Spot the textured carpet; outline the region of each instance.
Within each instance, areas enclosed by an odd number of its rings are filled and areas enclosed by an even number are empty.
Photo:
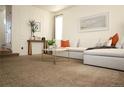
[[[51,56],[44,56],[44,58],[42,61],[40,55],[33,55],[35,56],[30,56],[14,57],[4,58],[0,59],[0,86],[10,86],[14,87],[19,86],[32,87],[30,86],[39,87],[59,87],[57,86],[64,87],[73,87],[92,86],[115,86],[124,86],[124,72],[120,71],[113,70],[104,68],[96,67],[93,66],[83,65],[81,60],[77,60],[71,59],[68,61],[68,59],[62,58],[57,58],[57,64],[55,65],[53,64],[53,60]]]

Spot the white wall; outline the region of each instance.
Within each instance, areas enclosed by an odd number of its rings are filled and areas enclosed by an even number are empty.
[[[81,40],[80,46],[85,47],[90,47],[95,46],[96,42],[100,39],[105,39],[114,34],[117,32],[121,35],[121,39],[124,34],[124,6],[93,6],[89,5],[91,6],[76,6],[69,8],[68,8],[57,13],[55,14],[60,14],[61,12],[64,16],[63,21],[63,39],[68,39],[72,41],[73,41],[73,43],[79,39]],[[42,36],[40,37],[44,36],[48,39],[52,38],[53,26],[53,14],[49,12],[33,6],[12,6],[12,48],[13,52],[17,52],[21,54],[22,55],[27,55],[27,50],[28,52],[27,45],[27,41],[30,37],[30,27],[28,24],[29,20],[34,19],[41,22],[41,33],[37,33],[37,35]],[[91,32],[79,33],[79,21],[81,17],[83,17],[95,15],[103,13],[106,13],[104,12],[109,12],[109,30],[107,31],[97,31]],[[35,46],[33,52],[34,54],[38,54],[41,53],[41,46],[40,44],[36,44],[32,46]],[[21,50],[21,46],[25,47],[23,48],[25,49]]]
[[[100,39],[104,40],[106,39],[117,32],[118,32],[122,39],[123,36],[124,38],[124,6],[101,6],[103,5],[98,6],[94,5],[95,6],[91,5],[89,6],[83,5],[81,6],[74,6],[74,7],[63,10],[55,14],[60,14],[62,13],[64,18],[63,23],[63,39],[68,39],[72,41],[73,41],[73,44],[76,40],[80,39],[81,43],[80,42],[80,46],[85,47],[90,47],[95,46],[97,41]],[[103,13],[106,13],[104,12],[109,12],[109,30],[105,31],[97,31],[91,32],[79,33],[79,21],[81,17],[85,17],[89,16],[96,15]]]
[[[92,5],[88,6],[84,5],[80,6],[76,6],[62,10],[62,11],[56,13],[55,15],[62,14],[63,14],[63,39],[69,39],[71,41],[71,45],[74,46],[75,42],[79,39],[80,39],[80,47],[92,47],[96,46],[96,44],[100,38],[102,40],[100,41],[105,41],[107,39],[111,36],[118,32],[120,36],[120,38],[121,40],[124,36],[124,6],[105,6],[99,5],[101,6]],[[87,32],[83,32],[81,33],[79,29],[79,24],[81,16],[82,17],[87,17],[101,14],[103,13],[109,13],[109,29],[105,31],[99,31]],[[82,57],[83,55],[77,52],[78,53],[70,53],[70,57],[75,58],[82,59]],[[58,55],[61,56],[66,56],[66,53],[62,53]]]
[[[22,55],[27,55],[28,51],[27,41],[31,36],[31,32],[29,23],[30,22],[28,21],[33,19],[39,22],[41,22],[41,32],[37,32],[36,35],[42,37],[46,37],[48,39],[52,38],[52,33],[53,29],[52,27],[53,14],[49,12],[33,6],[12,6],[12,48],[13,52],[21,53],[19,54]],[[35,44],[34,46],[33,44],[35,50],[33,50],[33,54],[40,54],[41,52],[41,44]],[[21,48],[23,45],[24,49],[22,50]]]

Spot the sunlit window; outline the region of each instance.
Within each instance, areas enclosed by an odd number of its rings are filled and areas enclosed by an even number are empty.
[[[55,18],[55,39],[57,40],[61,40],[62,38],[62,34],[63,28],[62,30],[63,26],[63,16],[61,15],[57,16]]]

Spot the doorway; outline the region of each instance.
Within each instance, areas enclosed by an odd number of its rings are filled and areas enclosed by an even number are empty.
[[[0,47],[8,48],[11,49],[11,42],[12,38],[11,40],[12,34],[11,35],[12,31],[12,29],[11,31],[12,25],[12,7],[13,6],[9,5],[4,6],[6,5],[0,5]]]

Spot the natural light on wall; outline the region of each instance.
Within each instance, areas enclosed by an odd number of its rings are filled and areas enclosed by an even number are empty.
[[[63,28],[62,30],[63,26],[63,15],[58,15],[60,16],[56,16],[55,19],[55,39],[57,40],[61,40],[62,38],[62,32]]]

